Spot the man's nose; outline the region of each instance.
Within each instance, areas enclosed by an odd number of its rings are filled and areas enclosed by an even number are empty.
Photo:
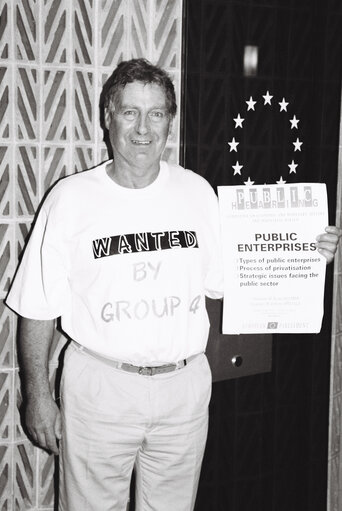
[[[136,126],[136,130],[138,134],[142,135],[146,134],[149,130],[149,119],[147,115],[140,114],[137,120]]]

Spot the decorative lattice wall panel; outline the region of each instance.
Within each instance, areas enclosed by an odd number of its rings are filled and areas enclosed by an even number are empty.
[[[182,0],[15,0],[0,0],[0,286],[0,510],[53,510],[55,459],[32,445],[27,438],[20,417],[21,392],[16,350],[16,317],[3,303],[28,234],[33,217],[44,194],[57,179],[95,165],[108,157],[99,123],[98,99],[104,82],[119,61],[140,56],[145,57],[168,70],[174,80],[178,97],[180,91]],[[178,161],[179,120],[176,120],[164,156],[168,161]],[[51,355],[51,386],[55,385],[58,356],[65,339],[56,332]]]

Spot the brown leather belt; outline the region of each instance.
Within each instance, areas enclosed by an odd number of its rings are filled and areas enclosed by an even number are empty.
[[[124,362],[119,361],[102,355],[87,348],[74,341],[71,342],[76,348],[77,350],[85,353],[107,365],[114,368],[123,370],[129,372],[147,376],[152,376],[157,374],[161,374],[171,372],[183,368],[190,362],[200,355],[200,353],[191,356],[176,363],[166,364],[158,366],[138,366]]]

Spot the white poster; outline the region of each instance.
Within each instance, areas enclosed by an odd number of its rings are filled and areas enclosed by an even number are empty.
[[[223,333],[228,334],[253,333],[315,333],[320,332],[323,314],[323,302],[326,261],[316,250],[316,236],[323,232],[328,223],[327,193],[325,185],[316,183],[302,183],[298,184],[287,184],[244,186],[218,186],[222,231],[225,286],[223,321]]]

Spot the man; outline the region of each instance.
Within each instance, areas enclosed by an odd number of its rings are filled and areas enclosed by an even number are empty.
[[[22,316],[20,324],[20,351],[27,408],[26,423],[33,442],[60,456],[60,510],[125,510],[133,465],[136,469],[136,510],[189,511],[193,509],[207,432],[208,406],[211,390],[211,374],[204,354],[209,326],[205,306],[205,295],[215,299],[222,296],[218,207],[215,194],[203,178],[176,165],[167,165],[161,158],[176,110],[174,87],[165,72],[142,59],[120,63],[108,81],[103,97],[104,119],[114,158],[94,169],[64,179],[55,186],[43,204],[7,301],[8,305]],[[60,316],[63,329],[72,340],[66,352],[61,387],[61,410],[57,407],[49,391],[47,367],[54,322]],[[331,226],[318,240],[318,249],[332,261],[340,232]]]

